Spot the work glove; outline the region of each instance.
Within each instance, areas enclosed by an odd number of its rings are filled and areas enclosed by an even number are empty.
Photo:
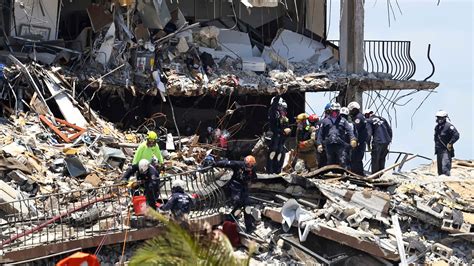
[[[138,184],[137,179],[136,177],[131,177],[128,182],[127,184],[127,188],[133,189],[137,187]]]
[[[137,182],[135,181],[129,181],[127,184],[127,188],[132,189],[136,188],[137,186]]]
[[[452,151],[453,149],[453,144],[449,143],[448,142],[447,147],[448,151]]]
[[[357,142],[355,139],[352,139],[350,142],[350,144],[352,148],[356,148],[358,143]]]
[[[318,152],[321,153],[324,151],[322,144],[321,146],[320,144],[317,148]]]

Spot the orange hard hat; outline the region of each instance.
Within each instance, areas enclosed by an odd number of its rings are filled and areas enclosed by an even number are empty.
[[[245,157],[244,162],[246,165],[247,166],[252,167],[256,164],[256,160],[254,156],[250,155],[249,155]]]
[[[96,256],[95,255],[81,252],[76,252],[68,257],[63,259],[56,264],[56,266],[78,266],[83,265],[96,266],[100,266],[100,264]]]

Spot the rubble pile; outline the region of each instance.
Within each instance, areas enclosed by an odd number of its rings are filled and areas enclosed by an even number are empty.
[[[218,95],[229,95],[235,92],[243,94],[275,94],[280,90],[289,90],[306,91],[328,89],[332,83],[329,76],[339,72],[338,62],[329,46],[305,36],[285,29],[280,30],[269,46],[256,46],[249,33],[233,29],[214,27],[211,22],[189,24],[179,9],[170,11],[164,1],[156,8],[156,2],[141,2],[133,11],[123,7],[117,7],[110,14],[109,3],[101,5],[93,4],[86,9],[92,28],[85,28],[72,43],[58,40],[42,45],[41,41],[20,37],[14,38],[20,45],[39,43],[31,54],[26,54],[25,57],[43,66],[52,66],[61,67],[61,74],[68,80],[74,80],[76,93],[73,97],[81,96],[84,89],[89,93],[102,89],[111,90],[128,90],[135,94],[186,96],[196,96],[205,94]],[[90,44],[87,36],[93,36]],[[156,9],[160,12],[145,12]]]
[[[62,139],[60,135],[47,125],[38,115],[29,113],[20,115],[12,120],[12,122],[8,121],[0,126],[0,138],[2,143],[0,147],[1,155],[0,171],[2,180],[8,182],[13,188],[17,188],[31,196],[39,194],[68,192],[79,189],[85,189],[102,185],[111,185],[120,180],[120,174],[133,157],[134,149],[144,139],[144,135],[139,133],[125,132],[118,130],[110,123],[96,117],[94,123],[90,123],[87,127],[87,131],[82,132],[79,136],[69,143]],[[175,141],[177,147],[179,142],[184,145],[180,152],[163,150],[166,159],[165,163],[169,173],[178,173],[196,169],[208,150],[199,147],[196,135]],[[58,127],[59,131],[68,134],[69,127]],[[195,147],[186,146],[191,145]]]
[[[371,255],[379,260],[434,264],[439,263],[459,265],[472,263],[474,246],[472,233],[474,229],[473,211],[474,165],[471,161],[458,161],[453,161],[453,171],[451,177],[436,176],[436,164],[427,165],[406,173],[387,173],[377,179],[370,180],[354,176],[337,168],[316,174],[308,173],[304,177],[296,174],[259,178],[259,181],[251,186],[255,199],[262,205],[256,205],[261,213],[260,219],[265,220],[269,219],[282,225],[261,223],[255,232],[259,239],[280,239],[279,234],[290,233],[295,237],[293,241],[300,244],[299,250],[311,247],[312,243],[305,240],[312,234],[333,241]],[[260,242],[267,250],[256,258],[280,258],[281,254],[277,255],[273,253],[274,246],[267,241]],[[330,261],[331,253],[312,248],[310,252],[303,252],[307,255],[313,252]],[[279,228],[283,231],[275,234],[275,230]],[[348,250],[346,258],[351,255]],[[325,261],[317,258],[321,262]]]

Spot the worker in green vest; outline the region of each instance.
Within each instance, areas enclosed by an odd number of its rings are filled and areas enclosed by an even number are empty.
[[[151,162],[153,163],[151,164],[162,165],[163,163],[163,158],[159,147],[157,143],[158,136],[156,132],[152,131],[147,132],[147,140],[139,145],[135,153],[132,163],[132,165],[139,164],[140,160],[145,159]],[[157,162],[152,162],[152,158],[156,158]]]

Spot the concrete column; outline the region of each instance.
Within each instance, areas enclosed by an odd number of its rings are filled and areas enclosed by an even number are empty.
[[[339,46],[340,56],[340,61],[341,69],[348,74],[355,73],[359,73],[363,72],[364,62],[364,4],[365,0],[341,0],[340,40]],[[346,93],[348,102],[353,101],[358,101],[362,106],[362,91],[360,91],[356,88],[350,86]]]

